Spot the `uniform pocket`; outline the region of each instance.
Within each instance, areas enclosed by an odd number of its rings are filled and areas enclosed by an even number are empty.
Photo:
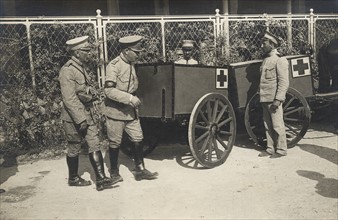
[[[276,78],[276,72],[274,67],[267,67],[265,71],[265,78],[267,79],[271,79],[269,80],[274,79]]]
[[[73,80],[77,83],[75,84],[81,85],[85,85],[86,83],[84,78],[77,77]]]
[[[74,80],[76,85],[75,86],[75,90],[77,94],[81,93],[85,94],[87,93],[86,89],[87,85],[86,87],[86,82],[84,78],[76,77]]]

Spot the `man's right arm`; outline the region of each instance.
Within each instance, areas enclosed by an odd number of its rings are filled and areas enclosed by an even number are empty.
[[[108,64],[106,71],[106,78],[104,90],[106,97],[117,102],[133,106],[133,103],[137,103],[136,102],[138,98],[127,92],[120,90],[116,88],[117,80],[117,76],[120,70],[117,66],[112,64]]]

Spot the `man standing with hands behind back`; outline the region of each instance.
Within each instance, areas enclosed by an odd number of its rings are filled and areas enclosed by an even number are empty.
[[[270,156],[270,158],[276,158],[286,156],[287,152],[287,144],[286,135],[283,117],[283,109],[282,104],[285,98],[289,85],[289,68],[287,59],[281,57],[276,48],[278,47],[279,43],[277,37],[268,32],[266,32],[263,38],[262,47],[265,57],[262,64],[261,69],[260,87],[259,88],[260,100],[263,110],[263,117],[267,140],[267,147],[266,151],[260,153],[258,157]]]
[[[133,35],[120,38],[119,42],[122,48],[122,51],[119,56],[114,59],[107,65],[106,74],[105,89],[104,89],[106,97],[105,102],[105,109],[104,113],[106,117],[107,134],[109,141],[109,152],[111,169],[110,170],[111,177],[114,182],[120,182],[124,180],[119,173],[118,162],[119,148],[121,144],[123,132],[125,131],[128,135],[131,142],[131,149],[133,154],[135,166],[133,172],[135,180],[139,181],[145,179],[151,180],[157,178],[158,174],[157,172],[153,173],[145,169],[143,154],[143,147],[141,142],[143,139],[143,134],[138,115],[138,108],[141,103],[140,99],[135,95],[138,88],[138,77],[137,77],[134,65],[143,49],[141,45],[142,36]]]

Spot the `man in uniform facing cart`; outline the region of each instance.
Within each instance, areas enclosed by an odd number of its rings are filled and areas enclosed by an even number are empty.
[[[123,180],[119,173],[118,162],[119,148],[121,144],[123,132],[125,131],[128,135],[131,142],[131,148],[134,159],[135,167],[133,171],[136,180],[139,181],[143,179],[156,179],[158,175],[158,172],[153,173],[145,169],[143,154],[143,147],[141,142],[143,139],[143,134],[138,115],[138,108],[141,103],[140,99],[135,95],[138,88],[138,80],[134,65],[139,57],[139,53],[143,51],[141,44],[142,36],[133,35],[120,38],[119,42],[122,48],[122,51],[119,56],[112,60],[107,66],[106,72],[105,91],[106,98],[105,103],[105,109],[104,113],[106,117],[107,134],[109,141],[109,152],[111,168],[110,171],[111,177],[114,182]]]
[[[259,154],[260,157],[269,156],[272,158],[276,158],[286,156],[287,152],[287,144],[285,128],[283,117],[283,109],[282,104],[285,98],[289,85],[289,69],[287,59],[280,56],[276,49],[279,45],[278,38],[267,31],[263,37],[262,48],[265,55],[261,68],[261,74],[259,91],[261,104],[263,109],[263,117],[267,140],[267,149]]]

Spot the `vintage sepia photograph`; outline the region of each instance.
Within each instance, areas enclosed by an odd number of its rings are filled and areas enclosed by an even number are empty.
[[[0,220],[49,219],[71,220],[180,219],[239,219],[338,220],[338,0],[0,0]]]

